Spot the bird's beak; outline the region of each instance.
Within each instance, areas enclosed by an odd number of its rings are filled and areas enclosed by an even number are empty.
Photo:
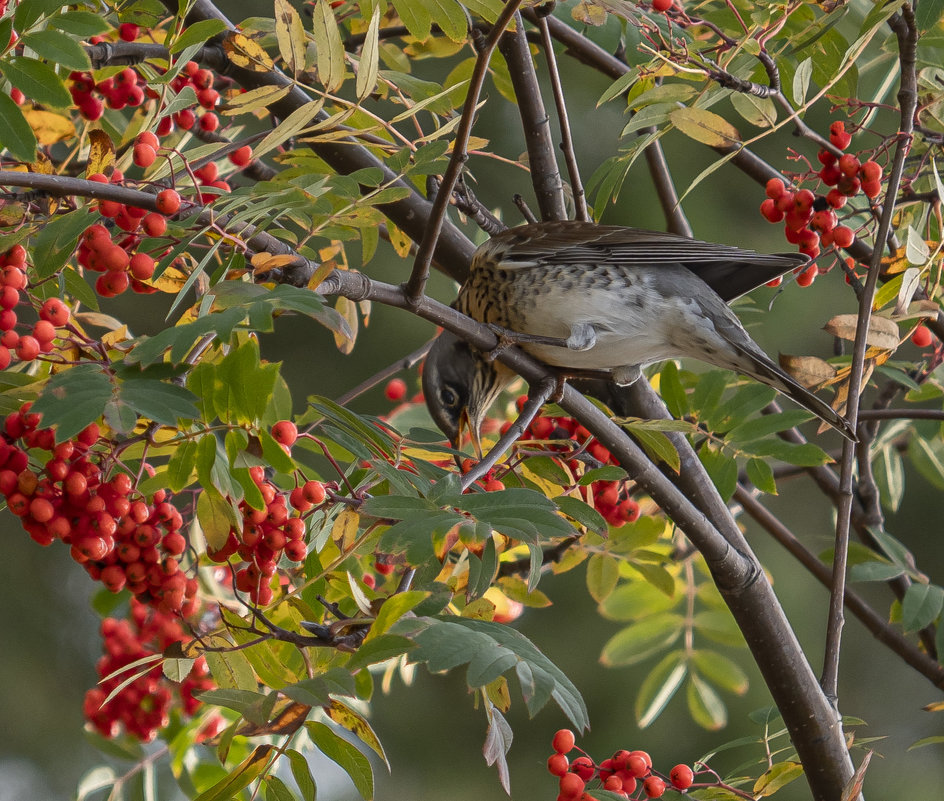
[[[482,456],[480,425],[474,422],[467,408],[461,411],[458,424],[457,442],[453,443],[453,447],[459,448],[461,444],[463,432],[467,427],[469,432],[472,443],[477,459],[481,460]]]

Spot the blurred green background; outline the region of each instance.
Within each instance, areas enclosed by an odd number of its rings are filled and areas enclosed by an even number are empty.
[[[61,547],[39,548],[6,512],[0,518],[0,532],[7,555],[0,567],[0,801],[70,798],[81,775],[102,759],[82,738],[81,698],[95,680],[94,663],[100,652],[96,619],[87,602],[94,585]],[[574,682],[586,698],[593,730],[577,743],[599,760],[618,748],[645,748],[665,772],[678,761],[691,762],[727,741],[760,734],[747,715],[771,703],[745,651],[732,653],[751,675],[751,690],[744,698],[726,697],[730,724],[723,732],[707,733],[693,725],[679,697],[647,731],[638,731],[631,713],[638,685],[655,659],[633,669],[609,670],[598,664],[599,649],[620,626],[598,617],[578,571],[544,581],[540,587],[555,600],[552,608],[527,611],[517,624]],[[391,760],[392,776],[379,768],[377,798],[468,801],[504,797],[496,776],[481,758],[486,718],[466,692],[461,671],[434,677],[419,669],[412,687],[396,681],[391,696],[376,695],[371,718]],[[938,798],[944,777],[940,746],[907,752],[914,740],[941,732],[940,716],[921,711],[924,705],[940,699],[940,693],[872,639],[852,617],[845,628],[840,711],[867,721],[859,736],[879,737],[867,787],[872,797]],[[376,306],[352,356],[339,356],[328,333],[309,320],[281,319],[277,332],[263,340],[266,358],[282,361],[298,410],[309,393],[335,397],[430,338],[433,328],[403,312]],[[830,355],[831,341],[819,329],[832,315],[855,308],[840,276],[834,272],[806,291],[789,284],[784,290],[754,292],[752,313],[741,315],[758,341],[770,353]],[[788,250],[777,227],[766,224],[757,212],[763,190],[727,166],[698,186],[683,202],[697,236],[760,249]],[[594,109],[609,82],[578,64],[562,62],[579,160],[586,178],[614,150],[625,119],[617,102]],[[821,663],[827,593],[749,521],[747,535],[770,571],[779,595],[817,672]],[[557,795],[556,783],[544,770],[551,734],[566,721],[554,706],[528,721],[515,686],[515,704],[509,718],[516,736],[509,756],[513,796],[518,801],[548,801]],[[940,493],[909,470],[903,512],[889,517],[887,529],[915,552],[918,566],[933,577],[944,573],[940,540],[944,526]],[[764,499],[815,553],[831,546],[833,511],[803,478],[783,486],[784,497]],[[470,164],[479,198],[514,224],[520,221],[510,199],[515,192],[532,197],[525,172],[494,161],[474,157]],[[643,163],[635,165],[620,203],[605,210],[604,221],[656,228],[665,227]],[[490,138],[494,151],[516,159],[523,149],[516,109],[488,85],[488,100],[473,133]],[[678,186],[683,188],[711,162],[714,154],[675,133],[663,141]],[[136,297],[107,307],[125,319],[133,312],[136,334],[161,321],[161,301]],[[382,281],[399,282],[407,277],[411,265],[384,247],[365,271]],[[356,797],[337,771],[320,763],[316,770],[320,799]],[[786,135],[765,142],[760,152],[782,165],[784,149],[797,141]],[[356,409],[378,413],[390,408],[378,389],[357,401]],[[717,764],[729,767],[760,755],[756,748],[724,753]],[[856,587],[881,610],[890,605],[887,590],[877,587]],[[418,74],[440,80],[449,69],[436,61],[417,64]],[[451,301],[456,287],[437,276],[430,291],[442,300]],[[801,779],[776,796],[786,801],[810,797]],[[618,32],[612,24],[593,34],[610,51],[616,46]],[[224,4],[224,10],[240,20],[238,7]],[[416,374],[404,376],[415,387]]]

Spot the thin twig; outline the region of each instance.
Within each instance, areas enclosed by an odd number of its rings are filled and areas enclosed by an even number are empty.
[[[567,211],[562,182],[548,116],[542,97],[540,86],[520,15],[517,17],[518,29],[505,32],[500,41],[498,47],[507,65],[514,90],[527,152],[532,184],[541,218],[546,221],[567,219]]]
[[[508,429],[486,455],[466,473],[462,476],[461,485],[463,492],[473,485],[477,480],[486,475],[522,435],[554,392],[557,382],[552,377],[530,386],[528,399],[518,416]]]
[[[590,221],[585,193],[576,158],[569,120],[559,71],[546,15],[538,9],[538,25],[541,35],[557,112],[561,134],[560,146],[564,154],[571,186],[575,210],[575,219],[582,221]]]
[[[876,243],[886,243],[891,226],[895,203],[906,159],[911,147],[914,115],[917,104],[916,52],[917,36],[913,11],[906,3],[900,13],[892,16],[888,22],[898,39],[901,80],[898,96],[900,108],[900,130],[888,182],[886,201],[875,238]],[[855,459],[855,444],[847,440],[843,446],[840,479],[840,500],[838,505],[833,570],[833,583],[826,636],[824,666],[821,684],[826,695],[836,703],[843,614],[843,602],[849,532],[852,508]],[[852,426],[856,427],[872,305],[879,277],[881,257],[884,250],[879,244],[873,250],[860,304],[848,386],[847,418]]]
[[[337,398],[334,402],[340,406],[345,406],[363,393],[368,391],[399,372],[413,368],[425,357],[435,340],[434,339],[425,343],[421,347],[384,368]]]
[[[445,218],[447,206],[468,155],[467,150],[480,94],[487,72],[490,57],[506,27],[514,16],[523,0],[507,0],[505,5],[476,59],[460,121],[453,144],[453,151],[439,192],[425,221],[425,232],[419,247],[410,278],[406,285],[406,296],[414,303],[424,294],[434,253]]]

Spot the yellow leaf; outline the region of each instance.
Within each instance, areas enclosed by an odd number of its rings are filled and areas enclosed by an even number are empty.
[[[345,57],[343,45],[335,16],[330,4],[327,0],[319,0],[315,5],[312,21],[312,27],[317,50],[317,65],[318,77],[328,92],[333,92],[343,84],[345,71]]]
[[[332,698],[331,706],[324,710],[333,721],[352,733],[375,752],[389,767],[389,762],[379,739],[366,719],[355,711],[339,701]]]
[[[673,124],[683,133],[694,140],[710,146],[719,146],[724,147],[740,143],[741,139],[737,129],[722,117],[712,112],[701,109],[682,107],[672,111],[669,116]]]
[[[387,226],[391,244],[396,252],[400,257],[405,258],[410,255],[410,251],[413,244],[413,240],[400,229],[388,221]]]
[[[289,70],[295,75],[304,70],[307,41],[303,24],[299,14],[287,0],[274,0],[276,34],[280,53]]]
[[[226,33],[222,43],[224,51],[233,63],[240,67],[258,72],[269,71],[274,67],[274,63],[262,47],[249,37],[237,32],[231,31]]]
[[[360,519],[357,512],[349,508],[345,508],[336,518],[332,528],[331,537],[338,547],[343,552],[350,548],[355,540],[358,531]]]
[[[346,320],[350,328],[351,336],[349,337],[339,332],[334,332],[334,337],[336,345],[340,352],[346,355],[353,351],[358,329],[358,322],[357,307],[355,303],[344,297],[338,297],[335,306],[336,311]]]
[[[607,12],[597,5],[582,1],[572,9],[571,13],[574,20],[581,23],[598,27],[604,25],[607,19]]]
[[[24,116],[31,127],[40,145],[52,145],[69,138],[74,137],[76,133],[75,128],[69,118],[54,112],[31,108],[23,111]]]
[[[99,173],[104,174],[106,169],[115,162],[115,146],[107,133],[99,129],[94,129],[89,132],[90,147],[86,174],[91,175]]]
[[[329,262],[325,263],[322,263],[315,271],[308,283],[308,289],[315,289],[333,272],[336,267],[335,262]]]
[[[800,763],[792,762],[782,762],[774,765],[756,780],[753,790],[754,796],[761,797],[770,796],[789,783],[803,774],[803,768]]]
[[[256,252],[251,258],[250,262],[254,269],[254,275],[258,275],[285,266],[295,263],[299,258],[294,255],[274,255],[264,252]]]

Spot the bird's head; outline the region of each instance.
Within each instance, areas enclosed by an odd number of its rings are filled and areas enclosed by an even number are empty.
[[[487,360],[467,343],[445,330],[435,341],[426,359],[422,377],[422,384],[425,401],[434,421],[447,437],[454,447],[458,447],[464,430],[469,429],[476,452],[480,454],[480,429],[489,408],[507,382],[503,380],[496,364]]]

